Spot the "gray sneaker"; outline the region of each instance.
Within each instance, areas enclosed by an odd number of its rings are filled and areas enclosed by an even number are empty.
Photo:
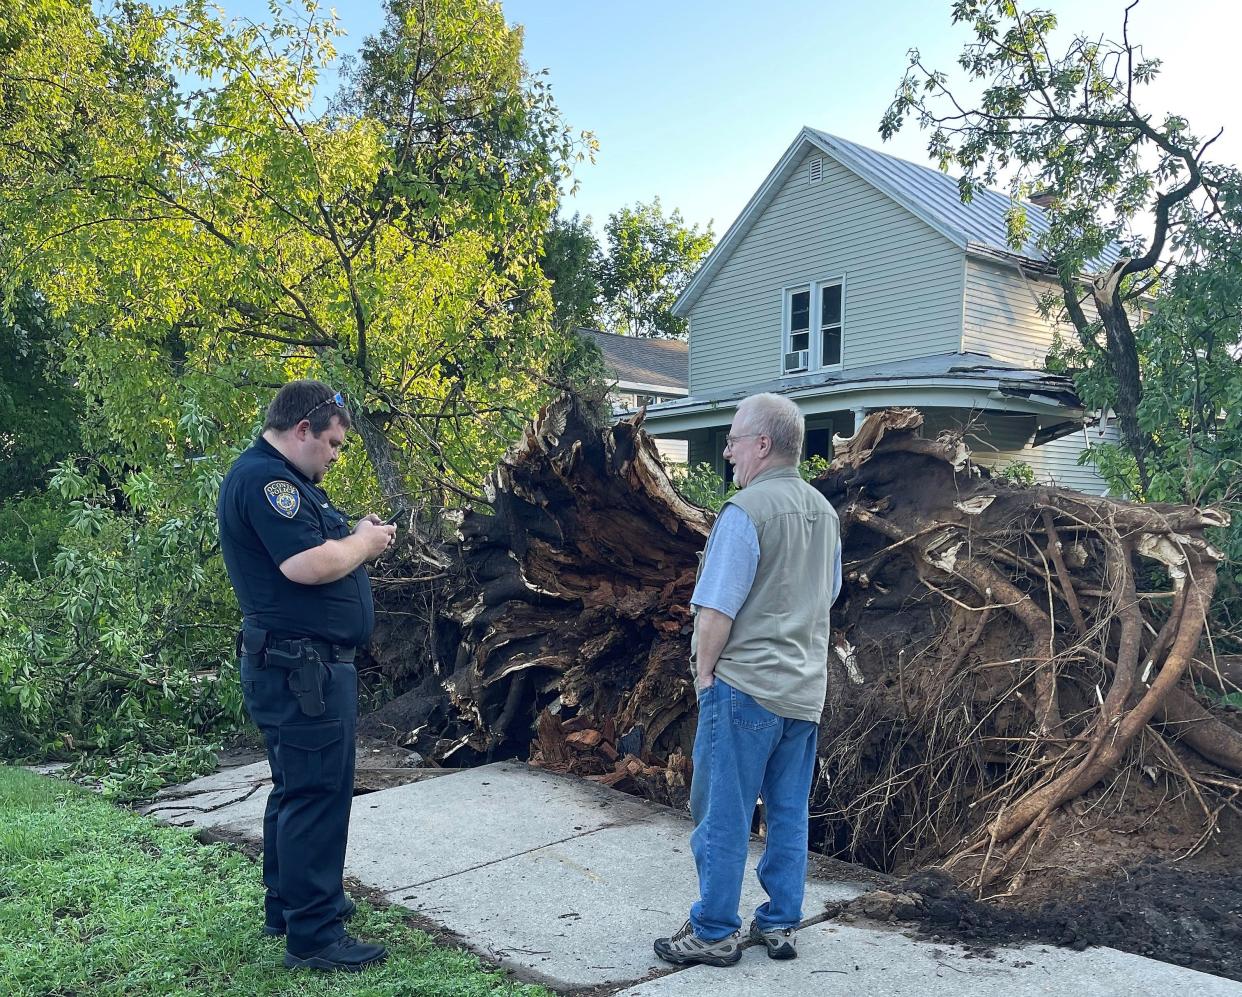
[[[769,958],[784,960],[797,958],[796,941],[796,928],[776,928],[764,929],[753,919],[749,929],[749,939],[755,942],[760,942],[766,947]]]
[[[655,939],[654,951],[661,959],[679,965],[699,963],[716,966],[728,966],[737,963],[741,957],[741,947],[740,932],[736,931],[724,938],[716,941],[705,941],[694,934],[691,923],[689,919],[673,936]]]

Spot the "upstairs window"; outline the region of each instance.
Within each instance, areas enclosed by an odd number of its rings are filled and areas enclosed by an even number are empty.
[[[788,333],[786,337],[786,353],[784,367],[786,372],[808,369],[810,360],[811,310],[811,295],[809,289],[792,291],[789,296],[788,309]]]
[[[825,367],[840,366],[842,354],[842,286],[839,282],[821,287],[820,332],[821,354],[820,364]]]
[[[843,286],[841,280],[832,280],[786,289],[784,302],[783,373],[787,374],[840,366],[842,362],[843,344]]]

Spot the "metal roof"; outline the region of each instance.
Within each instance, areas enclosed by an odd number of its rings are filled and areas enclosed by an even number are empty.
[[[577,330],[579,334],[588,338],[598,346],[603,354],[605,365],[621,386],[632,385],[667,388],[674,392],[686,393],[688,386],[688,343],[682,340],[647,338],[620,335],[585,328]]]
[[[1010,255],[1016,251],[1009,243],[1005,216],[1013,204],[1009,195],[979,187],[968,204],[961,201],[957,179],[937,169],[912,163],[809,127],[808,132],[815,142],[846,166],[925,219],[934,219],[957,235],[955,242],[968,248],[973,244]],[[1050,226],[1043,209],[1029,202],[1022,202],[1026,210],[1029,235],[1027,243],[1016,252],[1028,259],[1045,262],[1048,257],[1036,248],[1036,239],[1049,231]],[[1120,257],[1120,247],[1113,242],[1092,266],[1108,267]]]

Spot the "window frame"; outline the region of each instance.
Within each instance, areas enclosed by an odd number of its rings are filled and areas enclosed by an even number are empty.
[[[782,288],[781,320],[782,324],[780,377],[794,377],[817,371],[842,370],[845,350],[845,330],[847,322],[847,292],[845,274],[841,274],[790,284]],[[809,292],[808,363],[805,371],[785,371],[784,366],[784,356],[792,351],[792,300],[794,295],[801,292]],[[828,364],[822,363],[824,331],[823,314],[823,290],[833,286],[839,286],[841,290],[841,311],[839,323],[833,325],[840,330],[840,358],[836,363]]]
[[[817,322],[815,326],[817,345],[816,357],[821,361],[816,369],[823,370],[837,370],[842,369],[844,354],[845,304],[845,286],[844,277],[823,280],[816,283]],[[824,291],[832,287],[840,287],[840,313],[838,321],[834,325],[839,333],[839,355],[837,361],[831,364],[823,363],[823,342],[825,327],[824,317],[822,313]]]

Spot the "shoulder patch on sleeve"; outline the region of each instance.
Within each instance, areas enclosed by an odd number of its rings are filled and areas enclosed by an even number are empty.
[[[297,489],[292,483],[282,480],[274,480],[267,483],[264,487],[264,493],[268,501],[277,513],[289,519],[294,519],[300,507],[301,496]]]

